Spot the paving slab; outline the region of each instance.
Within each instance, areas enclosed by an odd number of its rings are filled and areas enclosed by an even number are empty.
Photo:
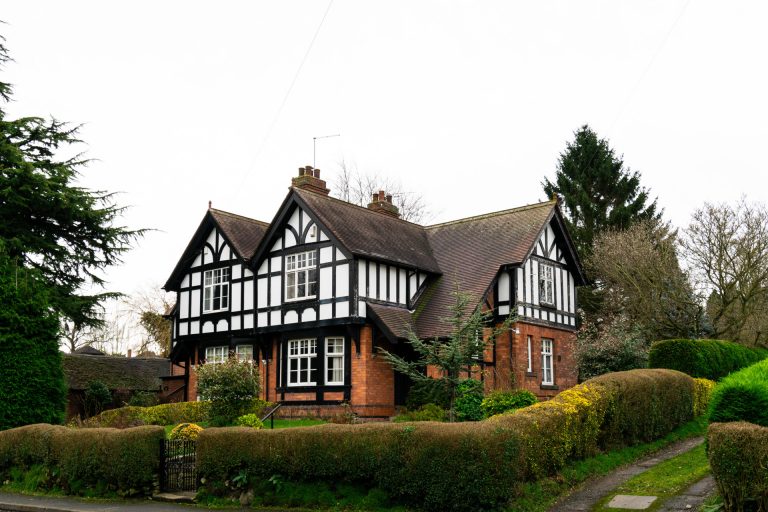
[[[597,502],[609,494],[617,487],[631,478],[646,471],[655,465],[659,463],[691,450],[703,442],[704,437],[697,437],[677,442],[649,456],[634,463],[614,471],[605,476],[589,479],[573,492],[551,508],[549,512],[582,512],[591,510]],[[653,465],[647,465],[652,461]]]
[[[716,485],[713,476],[709,475],[692,485],[682,493],[664,502],[658,512],[664,512],[685,511],[698,510],[705,500],[716,492]]]
[[[607,505],[608,508],[636,510],[643,510],[647,509],[657,500],[656,496],[623,495],[622,495],[616,495]]]

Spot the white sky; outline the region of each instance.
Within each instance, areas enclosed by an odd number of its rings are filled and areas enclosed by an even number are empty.
[[[15,102],[6,108],[11,116],[41,115],[84,124],[81,135],[92,163],[81,180],[86,187],[122,192],[118,203],[132,206],[125,218],[127,226],[154,228],[121,265],[108,271],[109,289],[127,292],[155,283],[164,283],[212,200],[214,207],[267,221],[271,220],[299,166],[312,164],[312,137],[338,133],[342,136],[317,142],[317,164],[330,184],[342,158],[365,171],[400,179],[405,190],[422,194],[438,222],[545,200],[540,184],[544,176],[553,177],[558,156],[579,126],[588,122],[641,176],[674,225],[685,226],[692,211],[706,201],[734,201],[744,194],[751,200],[768,201],[764,148],[768,137],[768,2],[682,0],[493,2],[404,1],[369,2],[346,0],[306,2],[108,2],[3,0],[0,29],[14,59],[1,76],[15,86]]]

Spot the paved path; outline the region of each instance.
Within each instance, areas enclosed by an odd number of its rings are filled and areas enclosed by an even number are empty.
[[[578,512],[589,511],[602,498],[608,495],[617,487],[631,478],[666,460],[691,450],[703,442],[704,437],[697,437],[675,443],[661,450],[646,458],[612,472],[605,476],[589,480],[582,484],[578,489],[556,504],[551,508],[549,512]],[[679,510],[677,509],[665,509],[661,510]]]
[[[710,474],[698,482],[692,485],[681,494],[668,500],[659,508],[659,512],[688,511],[696,511],[702,505],[705,500],[715,492],[716,486],[714,479]]]

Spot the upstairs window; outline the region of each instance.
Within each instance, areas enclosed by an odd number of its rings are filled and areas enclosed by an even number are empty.
[[[552,265],[545,264],[541,263],[539,270],[539,302],[543,304],[554,305],[554,269]]]
[[[299,253],[286,256],[285,287],[285,297],[286,301],[314,298],[317,292],[317,272],[316,251],[308,251],[310,252]]]
[[[325,345],[326,366],[326,384],[333,385],[344,385],[344,338],[341,337],[325,338],[326,346]]]
[[[210,270],[204,272],[204,289],[203,312],[207,313],[227,310],[229,307],[229,268],[223,268]]]
[[[228,357],[228,346],[215,346],[211,347],[207,347],[205,353],[205,360],[206,364],[217,364],[222,363],[226,361]]]
[[[315,385],[317,381],[317,343],[316,339],[288,340],[288,386],[311,385]]]

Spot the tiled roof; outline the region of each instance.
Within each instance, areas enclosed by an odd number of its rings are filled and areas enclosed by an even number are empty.
[[[367,302],[367,308],[368,316],[372,318],[387,334],[387,336],[397,339],[402,339],[407,338],[409,329],[412,325],[412,315],[408,310],[402,307],[389,306],[371,302]]]
[[[440,319],[449,316],[451,307],[455,302],[454,292],[458,290],[475,297],[477,301],[481,300],[502,265],[513,265],[522,263],[536,241],[542,229],[555,208],[555,202],[545,202],[513,209],[431,226],[425,228],[434,254],[442,272],[431,293],[425,293],[421,300],[426,303],[417,305],[416,326],[420,337],[444,336],[448,333],[447,327]]]
[[[439,273],[440,269],[431,248],[424,229],[422,226],[375,212],[365,208],[331,197],[294,188],[296,195],[308,205],[311,210],[341,244],[355,255],[397,263],[409,267],[415,267],[428,272]]]
[[[255,252],[261,240],[269,227],[269,223],[211,208],[209,212],[226,236],[231,242],[238,255],[247,260],[251,258]]]
[[[63,367],[68,387],[75,390],[82,390],[87,388],[89,383],[93,381],[99,381],[103,383],[110,389],[123,389],[153,391],[160,389],[161,383],[160,377],[168,375],[170,366],[168,359],[160,358],[133,358],[109,356],[94,356],[75,354],[62,354]]]

